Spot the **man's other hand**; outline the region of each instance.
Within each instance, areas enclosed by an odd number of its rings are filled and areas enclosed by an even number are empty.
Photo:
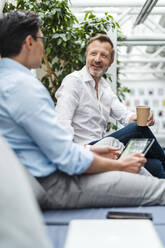
[[[120,162],[120,171],[122,171],[134,173],[139,173],[140,169],[146,162],[147,161],[143,154],[135,153],[134,154],[128,155],[129,156],[119,158],[118,162]]]
[[[153,126],[155,122],[154,117],[152,112],[151,111],[147,121],[147,126]],[[131,116],[129,122],[130,123],[135,122],[133,121],[137,121],[137,115],[135,114]]]
[[[115,160],[119,158],[118,157],[120,154],[120,148],[105,146],[96,147],[93,145],[90,146],[90,151],[91,151],[96,154],[106,158],[115,159]]]

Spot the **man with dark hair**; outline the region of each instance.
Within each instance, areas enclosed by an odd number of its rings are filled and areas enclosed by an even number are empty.
[[[21,50],[23,42],[24,42],[25,38],[29,35],[35,40],[37,39],[37,35],[39,28],[42,23],[41,19],[34,13],[32,12],[28,12],[18,11],[16,16],[15,12],[11,12],[10,15],[6,14],[2,20],[1,18],[1,29],[0,42],[1,46],[0,48],[1,56],[4,57],[13,57],[19,54]],[[11,46],[11,42],[12,40],[12,44]]]
[[[82,144],[94,144],[99,140],[103,139],[103,143],[107,143],[107,138],[104,140],[106,133],[106,128],[110,118],[111,117],[123,124],[125,127],[113,133],[109,136],[117,139],[126,145],[131,138],[154,138],[155,141],[147,155],[147,162],[144,167],[153,175],[160,178],[165,178],[165,156],[163,151],[150,129],[147,127],[138,127],[135,121],[137,120],[136,114],[130,111],[119,101],[117,96],[113,92],[109,82],[102,77],[103,75],[113,63],[114,59],[114,47],[112,42],[108,36],[103,34],[99,34],[89,40],[86,52],[86,65],[80,71],[76,71],[66,76],[56,94],[57,101],[56,110],[61,124],[73,134],[74,138],[74,142]],[[154,122],[153,114],[151,112],[148,121],[148,126],[152,126]]]
[[[118,149],[105,147],[102,148],[91,146],[91,152],[80,145],[72,142],[72,136],[61,127],[57,118],[53,102],[47,90],[39,80],[33,75],[29,69],[38,67],[41,63],[44,49],[42,41],[44,37],[40,29],[40,20],[37,14],[30,12],[15,11],[5,14],[0,20],[0,36],[0,53],[3,57],[0,61],[0,134],[5,137],[23,165],[33,174],[42,185],[47,193],[47,200],[42,207],[51,209],[56,208],[75,208],[88,207],[142,205],[154,205],[156,204],[165,205],[165,181],[151,176],[138,175],[139,171],[146,174],[145,169],[141,168],[146,161],[142,154],[133,154],[126,157],[117,159]],[[13,44],[13,34],[17,40],[21,39],[19,52],[4,56]],[[36,32],[30,32],[32,26],[36,27]],[[20,37],[23,32],[25,33],[24,40]],[[16,28],[12,31],[11,26]],[[9,47],[5,46],[7,41]],[[7,35],[10,31],[10,37]],[[11,41],[9,45],[9,38]]]

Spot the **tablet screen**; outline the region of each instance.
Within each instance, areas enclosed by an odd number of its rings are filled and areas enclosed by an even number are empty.
[[[149,149],[153,143],[154,141],[154,139],[131,139],[126,146],[122,154],[121,153],[121,157],[125,156],[129,154],[136,153],[141,153],[146,154]]]

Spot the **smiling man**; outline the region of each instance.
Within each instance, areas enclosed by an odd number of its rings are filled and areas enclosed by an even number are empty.
[[[74,72],[65,77],[59,89],[56,93],[57,103],[56,108],[61,124],[73,134],[73,138],[76,143],[85,144],[94,144],[99,140],[105,137],[107,124],[110,118],[111,117],[125,126],[125,127],[116,132],[112,133],[110,136],[115,138],[126,145],[131,138],[154,138],[155,142],[147,155],[147,162],[145,166],[153,175],[161,178],[165,178],[165,156],[163,151],[153,134],[148,127],[138,127],[136,123],[137,118],[135,113],[129,111],[118,99],[111,89],[110,83],[102,77],[114,61],[114,47],[112,42],[108,36],[103,34],[99,34],[89,40],[86,52],[86,65],[79,71]],[[151,112],[148,121],[148,126],[152,126],[154,122],[153,114]]]
[[[95,82],[95,86],[97,98],[99,97],[98,92],[98,85],[101,78],[111,65],[113,63],[114,57],[114,52],[113,45],[110,40],[109,38],[107,42],[101,42],[99,41],[101,40],[97,39],[92,42],[92,38],[90,43],[89,41],[88,48],[86,54],[86,65],[88,69],[89,72],[93,78]]]

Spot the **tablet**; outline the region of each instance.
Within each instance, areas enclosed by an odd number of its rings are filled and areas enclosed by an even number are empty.
[[[130,140],[121,154],[120,157],[123,157],[133,153],[141,153],[145,155],[146,155],[146,154],[154,142],[154,139],[144,138],[145,139],[141,138],[136,138],[138,139],[132,139]]]

